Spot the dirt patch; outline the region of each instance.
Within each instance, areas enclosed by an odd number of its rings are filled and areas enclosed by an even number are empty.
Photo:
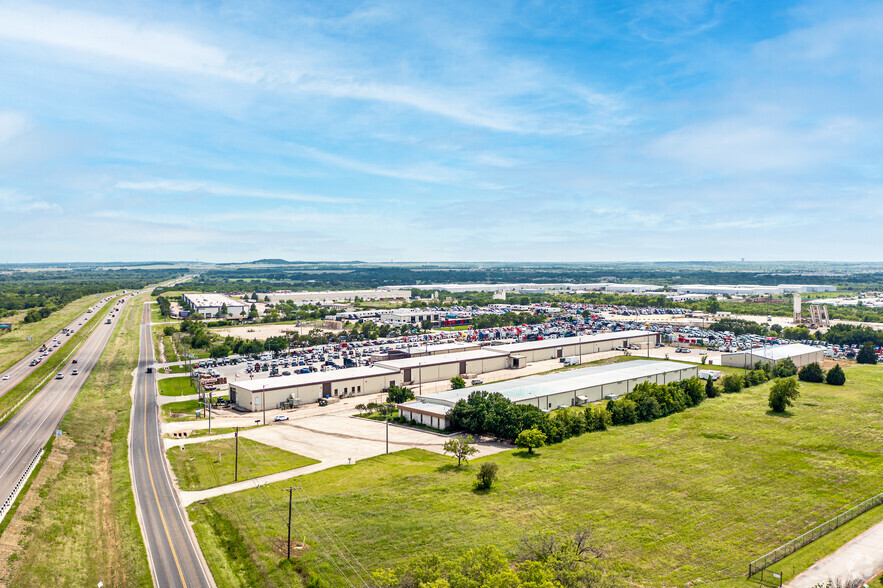
[[[39,514],[39,510],[42,500],[40,493],[47,486],[51,484],[61,471],[75,442],[68,436],[63,436],[54,440],[52,449],[48,455],[44,454],[43,464],[34,481],[19,503],[18,508],[9,524],[0,538],[0,587],[6,587],[14,569],[14,561],[22,552],[21,543],[24,537],[30,533],[31,523]]]
[[[821,363],[821,366],[826,372],[832,368],[836,365],[840,365],[841,368],[845,368],[855,364],[855,361],[843,360],[834,360],[829,358],[825,358]]]
[[[291,543],[291,554],[292,558],[296,558],[305,554],[309,548],[303,541],[292,538]],[[287,537],[282,537],[273,539],[273,548],[275,552],[283,558],[287,556]]]

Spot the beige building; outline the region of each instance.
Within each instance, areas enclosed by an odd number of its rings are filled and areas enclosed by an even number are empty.
[[[784,345],[775,345],[764,348],[757,348],[721,355],[721,366],[736,367],[747,369],[753,369],[756,362],[775,364],[786,358],[790,358],[798,369],[811,363],[821,363],[824,358],[823,350],[817,347],[801,344],[788,344]]]
[[[571,356],[576,356],[613,350],[619,347],[625,347],[636,346],[640,349],[646,350],[659,343],[659,334],[655,332],[634,330],[608,333],[603,333],[573,337],[528,341],[494,346],[489,348],[513,355],[523,356],[523,361],[528,363]],[[520,360],[514,367],[524,367]]]
[[[370,394],[377,394],[389,386],[401,383],[401,376],[397,370],[374,366],[370,367],[359,367],[328,371],[230,383],[230,400],[243,409],[251,411],[261,410],[264,398],[268,409],[280,408],[285,402],[295,406],[318,401],[321,398],[347,397]]]
[[[377,362],[375,366],[382,367],[400,372],[402,383],[418,384],[448,380],[454,377],[479,374],[511,368],[509,355],[494,349],[475,350],[419,357],[414,357]]]

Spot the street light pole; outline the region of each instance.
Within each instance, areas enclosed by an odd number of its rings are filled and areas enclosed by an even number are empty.
[[[238,457],[239,437],[238,433],[239,429],[238,425],[235,429],[234,438],[235,436],[235,457],[234,478],[234,482],[238,480]]]
[[[300,487],[290,487],[290,488],[283,489],[289,491],[289,505],[288,528],[287,551],[287,559],[291,559],[291,527],[292,505],[292,491],[296,489],[300,489]]]
[[[264,426],[266,423],[266,411],[265,390],[265,385],[266,384],[262,385],[262,401],[263,421]]]

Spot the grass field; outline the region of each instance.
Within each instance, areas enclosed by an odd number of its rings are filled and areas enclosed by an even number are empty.
[[[186,445],[183,449],[176,447],[167,450],[167,456],[181,490],[201,490],[234,482],[235,438],[213,440]],[[239,455],[238,480],[240,481],[317,463],[316,460],[254,441],[240,436],[239,443]]]
[[[235,432],[236,429],[232,427],[213,427],[210,434],[207,429],[196,429],[190,432],[187,438],[191,438],[212,436]],[[258,428],[265,425],[254,425],[247,427],[239,427],[239,431],[243,431]],[[173,439],[176,438],[169,434],[163,434],[164,439],[165,438]]]
[[[198,393],[188,375],[183,377],[176,377],[162,378],[157,380],[159,394],[165,396],[184,396]]]
[[[25,324],[14,324],[14,330],[5,334],[0,335],[0,371],[4,371],[32,351],[36,349],[54,334],[73,320],[90,306],[98,302],[103,296],[98,294],[84,297],[72,302],[44,319],[35,323]],[[0,322],[10,322],[10,318],[0,319]],[[27,342],[28,337],[33,339]]]
[[[179,401],[162,405],[162,415],[164,420],[172,422],[182,421],[208,420],[201,418],[198,419],[195,415],[195,411],[200,410],[204,408],[204,403],[198,400]],[[176,417],[171,417],[172,413],[184,414],[188,416]],[[213,396],[212,401],[218,398],[226,399],[229,397],[225,396]]]
[[[60,426],[66,435],[54,445],[52,452],[66,452],[66,458],[58,473],[30,491],[40,493],[38,506],[28,519],[30,528],[18,538],[21,548],[13,563],[8,586],[95,586],[99,579],[107,586],[145,586],[153,584],[138,523],[129,475],[127,441],[131,403],[129,393],[132,382],[132,370],[137,366],[139,325],[142,311],[140,299],[136,298],[125,310],[107,348]]]
[[[334,548],[323,529],[332,530],[353,556],[370,568],[392,566],[416,552],[450,553],[489,542],[514,555],[518,541],[528,533],[591,526],[611,568],[632,583],[653,587],[730,580],[726,585],[740,585],[750,561],[883,489],[883,367],[860,366],[847,369],[847,386],[802,384],[802,395],[788,415],[774,416],[767,409],[768,384],[705,402],[698,407],[656,421],[589,434],[541,449],[535,458],[516,450],[472,461],[459,471],[451,458],[419,450],[409,450],[297,478],[303,493],[295,505],[295,523],[312,547],[302,557],[306,564],[339,581],[340,573],[330,561]],[[283,483],[191,505],[190,513],[219,585],[239,586],[256,577],[268,586],[298,582],[295,572],[279,567],[278,541],[285,536]],[[500,482],[487,496],[472,493],[471,482],[482,461],[493,461],[500,466]],[[247,558],[226,559],[220,551],[231,528],[252,549]],[[346,566],[341,572],[355,577]]]

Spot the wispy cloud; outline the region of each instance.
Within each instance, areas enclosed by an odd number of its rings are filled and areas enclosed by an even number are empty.
[[[280,191],[262,190],[251,188],[246,188],[206,182],[183,180],[155,179],[146,181],[121,181],[115,184],[115,188],[122,190],[165,193],[187,193],[195,195],[205,195],[238,198],[249,198],[320,203],[339,203],[354,202],[358,199],[342,197],[307,194]]]
[[[23,193],[19,190],[4,188],[0,188],[0,211],[12,213],[58,213],[62,212],[62,207],[58,204],[49,202]]]

